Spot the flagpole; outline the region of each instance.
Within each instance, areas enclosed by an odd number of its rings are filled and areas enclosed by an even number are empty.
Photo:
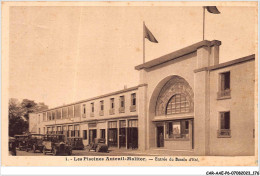
[[[205,7],[203,7],[203,39],[204,41],[205,29]]]
[[[143,20],[143,63],[145,63],[145,36],[144,31],[145,23]]]

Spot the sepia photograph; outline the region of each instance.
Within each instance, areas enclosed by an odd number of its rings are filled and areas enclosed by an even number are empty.
[[[216,165],[251,166],[258,166],[258,98],[258,45],[257,2],[196,2],[190,3],[170,2],[10,2],[2,2],[2,145],[2,163],[7,166],[88,165],[124,165],[141,166],[166,165],[191,166],[195,165],[212,166]]]

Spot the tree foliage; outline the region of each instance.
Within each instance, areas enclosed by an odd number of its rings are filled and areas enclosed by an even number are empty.
[[[17,134],[21,134],[29,131],[29,113],[33,113],[34,112],[43,110],[48,109],[48,106],[43,103],[42,102],[37,104],[37,103],[32,100],[27,99],[23,99],[21,103],[19,100],[12,98],[10,99],[9,100],[9,136],[13,136]]]

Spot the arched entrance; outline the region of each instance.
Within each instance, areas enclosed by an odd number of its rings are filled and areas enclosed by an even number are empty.
[[[194,148],[193,139],[193,124],[194,114],[193,116],[194,108],[194,94],[192,89],[188,82],[183,78],[179,76],[169,76],[160,82],[157,86],[155,90],[152,95],[149,107],[149,116],[151,124],[150,131],[154,131],[153,141],[151,141],[151,146],[156,147],[162,147],[167,149],[178,150],[189,150]]]

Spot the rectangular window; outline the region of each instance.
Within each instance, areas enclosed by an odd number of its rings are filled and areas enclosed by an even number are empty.
[[[83,104],[83,112],[81,113],[86,114],[86,104]]]
[[[66,135],[68,138],[67,134],[68,135],[67,133],[68,129],[67,131],[67,126],[62,126],[62,134]]]
[[[63,109],[58,109],[57,111],[56,109],[57,119],[61,119],[61,110]]]
[[[68,116],[69,118],[73,118],[74,113],[73,112],[73,106],[69,106],[68,109]]]
[[[220,89],[218,93],[218,98],[226,97],[230,97],[230,72],[224,72],[226,73],[221,73],[220,76]]]
[[[104,100],[100,101],[100,110],[103,111],[104,109],[104,101],[102,101]]]
[[[45,129],[45,127],[43,127],[43,134],[46,134]]]
[[[230,112],[220,112],[220,120],[218,133],[218,137],[231,137],[230,122]]]
[[[113,122],[108,122],[108,128],[117,128],[117,121],[111,121]]]
[[[106,139],[105,138],[105,129],[100,129],[100,138]]]
[[[52,111],[52,120],[55,120],[56,118],[56,111]]]
[[[136,111],[136,93],[132,93],[134,94],[131,94],[131,101],[130,112],[132,112]]]
[[[80,117],[81,111],[81,105],[80,104],[76,104],[75,106],[74,104],[74,117]]]
[[[120,96],[120,107],[124,108],[125,106],[125,101],[124,96]]]
[[[87,138],[87,130],[83,130],[83,140],[86,140]]]
[[[91,112],[94,113],[94,103],[91,103]]]
[[[136,93],[132,93],[134,94],[131,94],[131,104],[132,106],[136,106]]]
[[[80,126],[79,125],[75,125],[74,127],[75,133],[75,137],[80,137]]]
[[[137,128],[138,126],[138,120],[129,120],[128,125],[129,128]]]
[[[67,119],[68,117],[68,107],[63,107],[62,110],[62,119]]]
[[[125,111],[125,100],[124,96],[120,96],[119,103],[119,107],[120,105],[119,109],[119,113],[124,113]]]
[[[110,108],[113,109],[114,109],[114,98],[111,98],[110,101]]]
[[[72,125],[69,125],[68,128],[68,134],[69,136],[67,137],[74,137],[74,130]]]
[[[175,121],[172,121],[166,122],[166,139],[181,140],[188,140],[189,138],[189,120],[179,120]]]
[[[47,121],[46,113],[43,113],[43,121]]]

